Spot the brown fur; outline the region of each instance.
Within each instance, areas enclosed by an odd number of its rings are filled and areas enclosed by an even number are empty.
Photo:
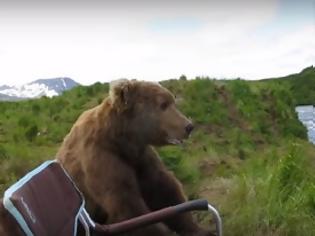
[[[181,203],[186,200],[181,185],[172,173],[168,171],[152,146],[160,146],[189,137],[185,129],[191,122],[176,109],[173,95],[166,89],[155,83],[132,81],[121,81],[111,86],[110,95],[98,106],[83,113],[76,122],[65,139],[57,155],[58,159],[75,181],[86,198],[89,212],[96,221],[104,223],[118,222],[165,207]],[[193,221],[191,215],[186,213],[164,222],[166,224],[158,224],[138,230],[127,235],[140,236],[144,235],[157,236],[169,235],[168,229],[176,232],[180,235],[199,236],[211,235],[210,233],[198,227]]]

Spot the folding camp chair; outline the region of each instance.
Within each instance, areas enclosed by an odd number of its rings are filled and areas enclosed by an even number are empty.
[[[79,225],[84,231],[86,236],[93,235],[113,235],[131,231],[137,228],[162,221],[175,215],[185,212],[195,210],[207,210],[212,213],[216,221],[216,230],[218,236],[222,236],[222,226],[220,217],[216,209],[209,204],[206,200],[198,200],[186,202],[178,205],[169,207],[144,215],[118,223],[107,225],[101,225],[93,221],[85,209],[85,202],[83,196],[69,176],[60,164],[55,161],[47,161],[29,173],[5,191],[3,204],[7,211],[12,215],[19,226],[27,236],[64,236],[77,235]]]

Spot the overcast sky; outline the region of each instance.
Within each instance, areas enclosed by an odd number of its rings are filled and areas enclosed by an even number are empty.
[[[68,76],[83,84],[91,84],[97,81],[109,81],[120,78],[137,78],[143,80],[160,80],[178,77],[183,74],[190,78],[203,75],[219,78],[235,78],[256,79],[280,76],[298,72],[305,67],[315,64],[315,0],[266,0],[262,1],[246,0],[197,0],[121,1],[91,0],[45,1],[27,0],[29,1],[0,0],[0,84],[21,84],[41,78],[50,78],[62,76]]]

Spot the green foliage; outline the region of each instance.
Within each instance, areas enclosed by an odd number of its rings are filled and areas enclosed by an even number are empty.
[[[7,159],[8,158],[8,154],[4,146],[0,145],[0,160],[3,159]]]
[[[27,129],[25,133],[25,138],[26,136],[27,140],[32,142],[35,138],[36,137],[38,132],[38,128],[37,125],[33,125]]]
[[[24,116],[22,116],[18,121],[18,125],[25,128],[29,126],[32,122],[29,118],[30,117]]]
[[[185,83],[183,89],[181,96],[183,96],[184,101],[180,106],[181,110],[188,116],[193,118],[195,122],[203,124],[208,123],[218,124],[222,124],[227,123],[227,110],[223,101],[219,99],[218,88],[213,81],[208,78],[201,78],[199,79],[193,80]]]
[[[179,80],[186,81],[187,79],[188,78],[184,75],[181,75],[179,78]]]
[[[32,111],[34,115],[38,115],[40,111],[40,109],[41,109],[39,104],[33,104],[32,107]]]
[[[225,200],[222,210],[230,215],[225,223],[226,235],[249,235],[256,231],[258,235],[315,235],[314,210],[314,177],[309,160],[302,151],[302,147],[294,143],[286,148],[289,150],[281,156],[273,157],[266,155],[264,160],[251,160],[247,162],[234,178],[231,193]]]

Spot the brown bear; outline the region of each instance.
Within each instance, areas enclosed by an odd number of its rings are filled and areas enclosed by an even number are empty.
[[[170,171],[168,171],[153,147],[180,143],[189,136],[193,128],[192,122],[176,109],[174,97],[169,91],[157,83],[124,80],[111,84],[109,95],[101,104],[83,113],[78,119],[65,139],[57,154],[57,158],[73,179],[86,198],[88,211],[97,222],[108,223],[118,222],[159,209],[184,202],[186,199],[180,183]],[[157,236],[170,235],[171,231],[183,236],[204,236],[212,234],[194,223],[190,213],[184,213],[162,223],[149,226],[129,233],[126,235],[143,236]]]

